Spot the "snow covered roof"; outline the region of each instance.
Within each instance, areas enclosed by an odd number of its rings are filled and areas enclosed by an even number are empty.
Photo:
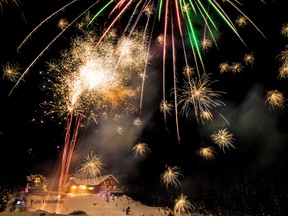
[[[111,174],[102,176],[98,176],[94,178],[86,178],[88,177],[82,174],[71,174],[69,178],[69,179],[74,181],[76,185],[98,185],[105,181],[106,180],[110,177],[114,179],[118,184],[120,182]]]

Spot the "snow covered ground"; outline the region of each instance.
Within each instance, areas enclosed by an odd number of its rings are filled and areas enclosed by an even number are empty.
[[[13,213],[9,210],[11,206],[8,205],[7,210],[0,213],[0,216],[34,216],[63,215],[75,215],[104,216],[102,215],[111,216],[123,216],[127,215],[136,216],[162,216],[169,215],[169,210],[161,207],[156,207],[146,206],[124,195],[119,197],[115,196],[115,197],[110,196],[109,201],[105,200],[102,196],[95,194],[87,194],[85,195],[78,195],[76,196],[68,195],[64,197],[57,197],[52,195],[42,196],[29,195],[27,198],[27,207],[25,212],[21,212],[17,208]],[[199,214],[190,214],[195,216],[199,216]]]

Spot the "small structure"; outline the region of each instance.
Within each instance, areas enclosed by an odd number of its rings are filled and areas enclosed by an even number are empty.
[[[124,191],[118,180],[111,174],[102,176],[100,176],[93,178],[87,178],[85,175],[81,174],[72,174],[70,175],[69,175],[67,180],[65,184],[65,191],[68,193],[82,194],[85,193],[97,194],[102,192],[103,188],[104,187],[108,189],[110,194],[117,195],[122,195]]]
[[[26,193],[40,194],[44,194],[47,193],[47,182],[46,177],[43,176],[39,174],[31,174],[27,176],[26,175],[27,183],[25,190]]]

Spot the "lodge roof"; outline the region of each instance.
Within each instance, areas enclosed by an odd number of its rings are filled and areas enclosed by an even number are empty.
[[[26,176],[27,181],[33,181],[36,177],[40,177],[43,181],[46,181],[46,177],[42,176],[44,175],[38,174],[31,174]]]
[[[105,181],[106,180],[110,177],[112,177],[118,184],[119,182],[112,174],[100,176],[98,176],[94,178],[86,178],[88,177],[82,174],[71,174],[68,179],[71,180],[72,180],[76,183],[75,184],[80,185],[84,184],[87,185],[98,185]]]

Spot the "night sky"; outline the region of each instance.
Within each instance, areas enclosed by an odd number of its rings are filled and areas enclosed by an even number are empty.
[[[287,128],[287,109],[271,108],[265,101],[267,91],[276,89],[284,93],[287,99],[287,79],[278,79],[279,62],[276,57],[285,48],[288,38],[280,35],[281,27],[288,19],[284,0],[267,0],[266,5],[260,1],[243,1],[243,10],[264,34],[265,38],[250,25],[238,30],[245,43],[246,47],[229,28],[220,23],[220,29],[217,37],[219,49],[213,48],[203,57],[206,68],[218,80],[213,87],[226,93],[221,98],[226,105],[217,109],[213,123],[209,124],[197,123],[193,113],[187,117],[179,115],[180,143],[177,137],[174,116],[168,116],[166,124],[159,110],[159,105],[162,98],[162,83],[161,58],[150,66],[156,73],[151,74],[147,80],[147,89],[145,93],[143,111],[141,116],[142,125],[135,130],[131,126],[132,117],[121,120],[128,130],[120,138],[113,130],[115,123],[108,121],[88,125],[81,132],[81,137],[77,153],[78,161],[91,150],[100,155],[106,165],[106,171],[111,172],[123,182],[127,184],[132,182],[141,185],[148,182],[159,183],[159,177],[166,165],[182,167],[182,190],[197,195],[200,182],[206,182],[208,186],[213,180],[217,185],[227,184],[246,177],[253,183],[263,180],[287,191],[286,177],[288,145]],[[49,100],[47,94],[41,90],[42,77],[39,72],[45,73],[46,62],[53,58],[57,58],[60,52],[68,46],[73,33],[73,27],[65,32],[39,59],[12,94],[8,96],[15,83],[0,78],[1,111],[0,134],[1,155],[0,159],[1,175],[2,179],[12,179],[17,181],[30,173],[42,173],[47,176],[53,176],[60,158],[65,134],[65,124],[47,120],[41,122],[43,115],[40,104],[45,100]],[[43,0],[34,2],[22,0],[17,7],[14,3],[3,4],[0,14],[1,37],[0,44],[0,63],[4,66],[7,62],[17,63],[23,71],[43,49],[60,31],[57,27],[57,22],[62,16],[71,20],[94,1],[79,1],[72,7],[62,12],[44,24],[17,53],[17,47],[33,28],[63,5],[70,1],[53,1]],[[213,161],[206,161],[196,153],[201,145],[213,145],[209,134],[223,127],[227,127],[233,133],[235,150],[232,148],[223,152],[216,146],[217,153]],[[225,73],[220,75],[219,64],[225,62],[241,62],[245,54],[253,52],[255,56],[254,67],[248,66],[239,74]],[[140,142],[148,143],[151,151],[150,155],[135,158],[131,150],[134,144]],[[156,60],[160,54],[155,51]],[[229,123],[225,122],[221,116],[224,116]],[[171,80],[167,80],[167,85],[171,85]],[[227,9],[233,16],[231,9]],[[101,25],[97,22],[96,27]]]

